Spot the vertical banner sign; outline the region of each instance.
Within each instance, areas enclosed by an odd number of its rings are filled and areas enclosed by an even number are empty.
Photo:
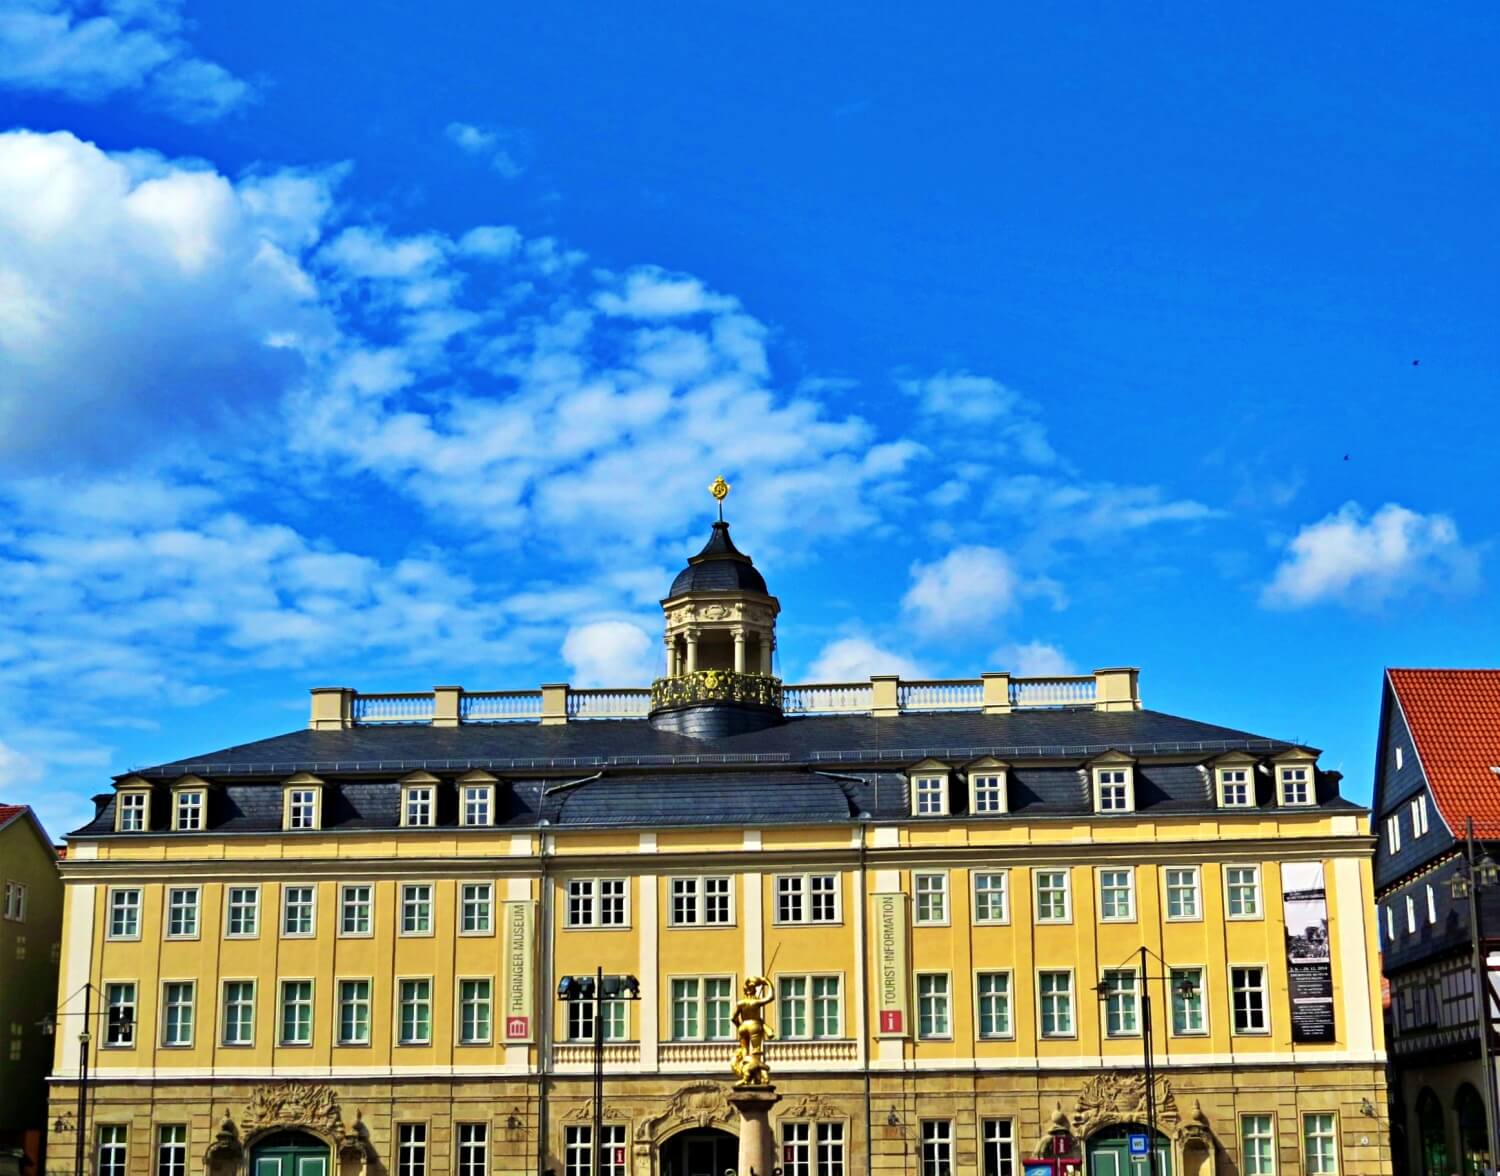
[[[1291,1018],[1291,1035],[1293,1043],[1332,1043],[1336,1040],[1327,903],[1322,863],[1316,862],[1284,862],[1281,867]]]
[[[504,1038],[505,1042],[528,1042],[532,1040],[534,903],[530,901],[511,901],[503,903],[503,998]]]
[[[878,893],[873,895],[876,960],[877,1037],[906,1037],[910,1034],[906,896],[900,893]]]

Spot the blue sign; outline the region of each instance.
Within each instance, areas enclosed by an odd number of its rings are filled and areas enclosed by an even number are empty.
[[[1025,1176],[1054,1176],[1052,1163],[1039,1164],[1033,1163],[1028,1163],[1025,1167]]]
[[[1129,1137],[1129,1154],[1133,1157],[1144,1157],[1149,1155],[1148,1138],[1145,1133],[1131,1133]]]

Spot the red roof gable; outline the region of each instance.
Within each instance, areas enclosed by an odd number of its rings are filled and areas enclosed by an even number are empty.
[[[1472,817],[1476,836],[1489,839],[1500,837],[1500,777],[1491,768],[1500,767],[1500,670],[1389,669],[1388,676],[1415,743],[1415,747],[1436,804],[1453,834],[1463,837],[1467,819]]]
[[[15,817],[25,812],[27,807],[23,805],[4,804],[0,804],[0,827],[4,827]]]

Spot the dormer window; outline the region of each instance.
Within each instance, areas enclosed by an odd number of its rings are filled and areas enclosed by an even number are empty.
[[[1313,804],[1312,785],[1312,772],[1308,766],[1283,766],[1279,772],[1280,803],[1285,806],[1304,806]]]
[[[947,780],[945,776],[932,775],[913,777],[913,803],[915,815],[923,816],[944,815],[947,811]]]
[[[1095,768],[1094,774],[1095,794],[1095,810],[1100,813],[1130,812],[1134,810],[1133,773],[1129,767]]]
[[[144,832],[149,830],[149,793],[141,790],[118,792],[116,800],[116,832]]]
[[[1000,814],[1008,811],[1008,804],[1005,767],[995,761],[980,761],[969,766],[966,773],[969,787],[969,811],[974,814]]]
[[[284,828],[290,831],[316,830],[321,828],[321,814],[322,780],[307,773],[298,773],[284,783]]]
[[[409,827],[427,827],[435,824],[435,786],[427,784],[407,785],[403,788],[402,825]]]
[[[205,829],[207,792],[205,788],[198,787],[176,789],[173,799],[172,824],[173,831],[186,832],[195,832]]]
[[[468,827],[486,827],[495,825],[496,778],[487,773],[475,770],[459,778],[457,782],[459,797],[459,818],[461,825]]]
[[[1249,766],[1220,768],[1218,772],[1219,792],[1219,802],[1222,807],[1248,807],[1254,805],[1254,796],[1252,770]]]

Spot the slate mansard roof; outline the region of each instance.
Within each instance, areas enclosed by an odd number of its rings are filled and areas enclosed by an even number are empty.
[[[326,782],[322,825],[329,830],[389,829],[399,826],[400,778],[424,770],[446,782],[477,768],[498,776],[496,824],[502,827],[655,827],[709,825],[821,824],[912,819],[910,811],[908,770],[925,760],[938,760],[957,771],[986,755],[1008,764],[1008,813],[975,815],[976,821],[1092,816],[1087,760],[1110,750],[1136,757],[1136,811],[1150,816],[1218,812],[1209,761],[1228,751],[1244,751],[1263,760],[1295,747],[1290,743],[1149,710],[1113,712],[1062,708],[997,714],[954,712],[874,718],[862,714],[796,717],[770,727],[715,739],[696,739],[657,729],[647,720],[575,721],[557,725],[522,723],[357,726],[339,730],[302,730],[129,773],[161,787],[190,774],[210,783],[208,832],[268,832],[281,830],[282,781],[296,772],[310,772]],[[1317,773],[1317,808],[1363,811],[1338,795],[1338,773]],[[114,797],[106,796],[81,835],[109,834],[114,828]],[[457,797],[440,789],[438,826],[457,825]],[[1276,803],[1268,772],[1257,797],[1262,810]],[[953,788],[954,815],[964,817],[963,788]]]

